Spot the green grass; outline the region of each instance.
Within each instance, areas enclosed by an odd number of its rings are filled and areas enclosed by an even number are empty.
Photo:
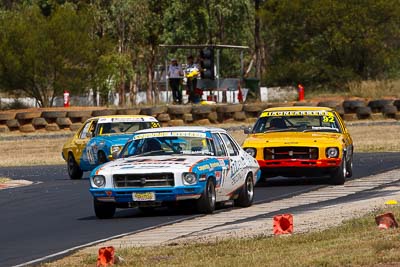
[[[275,266],[280,267],[291,266],[373,266],[379,263],[400,263],[400,233],[399,229],[379,230],[374,220],[375,215],[385,211],[381,211],[368,214],[362,218],[349,220],[340,226],[319,232],[270,237],[261,236],[251,239],[234,239],[213,243],[193,244],[146,248],[116,249],[116,254],[123,257],[125,261],[118,266],[216,266],[225,266],[229,267],[242,266]],[[47,266],[94,266],[97,258],[93,255],[78,253],[74,255],[46,265]],[[389,210],[396,215],[400,214],[400,208],[396,206]],[[315,218],[319,221],[324,218]]]

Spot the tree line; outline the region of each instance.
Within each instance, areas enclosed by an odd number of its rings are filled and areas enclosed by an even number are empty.
[[[36,99],[40,106],[52,106],[54,97],[61,96],[65,88],[75,95],[85,94],[89,89],[99,93],[105,105],[109,91],[119,92],[120,104],[133,103],[139,90],[146,90],[147,103],[155,103],[158,98],[159,90],[154,72],[169,58],[176,57],[183,61],[188,53],[197,51],[168,50],[168,55],[159,44],[224,44],[248,46],[249,50],[245,54],[246,76],[258,78],[266,86],[303,84],[317,88],[343,89],[348,81],[397,78],[399,69],[400,4],[395,0],[157,0],[3,0],[0,5],[0,90],[6,92],[21,92]],[[221,56],[221,74],[225,77],[236,75],[240,63],[235,51],[224,50]],[[130,99],[124,99],[127,92]]]

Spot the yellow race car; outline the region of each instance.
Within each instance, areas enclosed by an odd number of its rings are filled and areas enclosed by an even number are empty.
[[[263,111],[252,129],[244,130],[248,136],[243,144],[244,150],[257,159],[261,169],[261,178],[265,179],[276,176],[295,177],[304,177],[329,175],[332,184],[344,184],[345,179],[352,176],[353,160],[353,141],[341,117],[332,108],[318,107],[297,107],[288,107],[270,108]]]
[[[81,179],[84,171],[90,171],[99,165],[109,161],[115,157],[120,151],[128,140],[138,130],[161,127],[159,123],[153,116],[137,115],[110,115],[106,116],[94,117],[87,120],[77,132],[64,145],[62,149],[62,157],[67,163],[68,173],[71,179]]]

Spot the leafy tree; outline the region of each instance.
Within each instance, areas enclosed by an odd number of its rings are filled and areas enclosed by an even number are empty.
[[[363,1],[341,0],[306,0],[270,0],[265,3],[263,17],[271,55],[268,70],[267,79],[270,84],[290,84],[299,82],[317,85],[322,84],[330,84],[338,87],[350,80],[385,78],[394,69],[398,69],[399,55],[399,30],[400,8],[397,1],[391,0],[367,0]]]
[[[40,106],[52,106],[55,96],[60,96],[65,89],[69,90],[73,94],[80,94],[87,88],[89,80],[88,73],[91,53],[93,53],[94,45],[88,34],[91,23],[90,16],[83,10],[79,13],[71,3],[55,7],[50,17],[43,16],[37,5],[25,6],[19,11],[8,11],[0,20],[0,85],[7,90],[21,89],[28,95],[35,98]]]

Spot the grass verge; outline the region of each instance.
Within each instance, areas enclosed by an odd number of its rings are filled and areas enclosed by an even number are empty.
[[[399,229],[379,230],[374,220],[375,215],[388,210],[368,214],[361,218],[349,220],[340,226],[319,232],[271,237],[260,236],[252,239],[234,239],[217,242],[160,247],[121,249],[116,248],[116,253],[126,261],[118,266],[249,266],[374,266],[381,264],[395,263],[400,265],[400,254]],[[82,254],[78,252],[71,256],[52,263],[41,265],[46,267],[61,266],[95,266],[97,255]],[[400,208],[397,206],[389,209],[397,217],[400,213]]]

